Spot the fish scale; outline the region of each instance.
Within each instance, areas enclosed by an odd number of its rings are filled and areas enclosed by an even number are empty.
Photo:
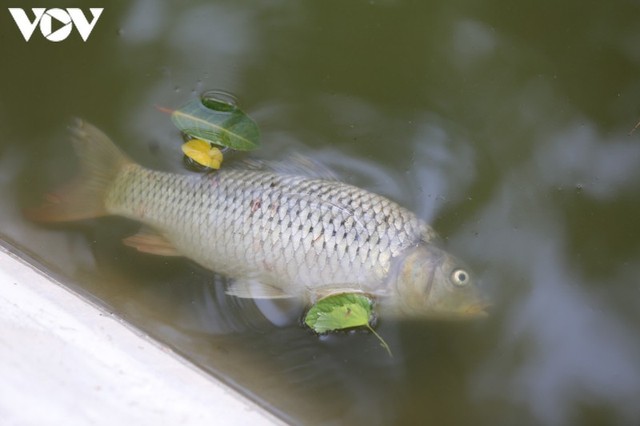
[[[391,264],[391,260],[409,247],[433,237],[433,231],[409,211],[383,197],[341,182],[304,176],[281,175],[273,171],[231,168],[206,175],[179,175],[149,170],[134,164],[128,164],[116,178],[108,191],[106,206],[110,213],[141,220],[164,233],[179,251],[206,267],[226,275],[240,279],[254,279],[300,297],[305,290],[348,284],[365,291],[380,291]]]

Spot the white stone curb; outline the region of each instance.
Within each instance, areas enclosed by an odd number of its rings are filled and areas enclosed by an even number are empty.
[[[283,424],[278,419],[228,386],[205,374],[151,340],[142,336],[118,320],[35,270],[0,246],[0,417],[2,425],[227,425],[262,425]]]

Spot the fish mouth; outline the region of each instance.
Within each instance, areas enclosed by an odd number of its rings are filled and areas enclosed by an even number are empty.
[[[462,321],[486,318],[490,315],[487,310],[492,304],[485,302],[480,302],[456,309],[452,309],[436,310],[424,312],[422,317],[435,320],[454,321]]]
[[[469,306],[462,312],[463,314],[471,317],[484,318],[490,314],[486,311],[491,307],[491,304],[487,302],[481,302]]]

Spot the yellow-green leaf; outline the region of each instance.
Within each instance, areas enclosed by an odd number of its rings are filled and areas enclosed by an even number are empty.
[[[389,347],[382,337],[371,327],[370,323],[373,318],[373,304],[371,299],[365,295],[357,293],[342,293],[328,296],[319,300],[310,308],[305,316],[304,321],[306,325],[318,333],[325,333],[358,327],[364,327],[374,334],[388,354],[392,357],[392,353]]]
[[[358,294],[348,293],[332,295],[319,300],[310,308],[305,317],[305,323],[316,332],[319,333],[369,325],[372,312],[372,303],[366,296]]]

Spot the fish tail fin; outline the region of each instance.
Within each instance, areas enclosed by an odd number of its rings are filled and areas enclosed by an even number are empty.
[[[31,220],[41,222],[59,222],[80,220],[108,215],[105,205],[105,199],[111,184],[125,165],[133,163],[115,145],[105,134],[94,126],[80,119],[75,119],[71,129],[73,145],[81,164],[80,174],[72,181],[53,193],[46,195],[41,206],[25,211],[25,215]]]

